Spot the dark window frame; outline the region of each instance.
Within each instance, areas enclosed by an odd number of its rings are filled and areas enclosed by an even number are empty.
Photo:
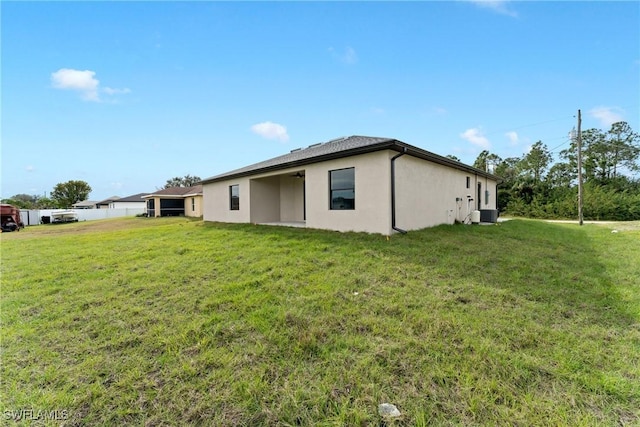
[[[468,175],[466,178],[466,188],[469,189],[470,187],[470,178]]]
[[[329,210],[355,210],[355,167],[349,167],[338,169],[330,170],[328,174],[329,182]],[[345,172],[343,171],[352,171],[352,175],[348,184],[339,186],[337,182],[336,182],[334,186],[334,182],[339,178],[336,175],[334,180],[334,173]],[[338,199],[338,197],[334,198],[334,194],[341,193],[349,193],[350,191],[352,195],[352,198],[346,199],[342,196],[342,204],[337,204],[333,201]]]
[[[230,185],[229,188],[229,206],[230,210],[239,210],[240,208],[239,197],[239,184],[234,184],[236,185]]]

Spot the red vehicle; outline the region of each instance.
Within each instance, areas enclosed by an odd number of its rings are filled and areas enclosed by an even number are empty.
[[[17,231],[25,227],[21,217],[19,209],[11,205],[5,204],[0,204],[0,213],[1,217],[0,222],[2,232]]]

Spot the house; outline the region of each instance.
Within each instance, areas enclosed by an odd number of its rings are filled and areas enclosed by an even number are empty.
[[[121,198],[113,199],[109,201],[108,208],[112,209],[125,208],[146,208],[146,200],[142,198],[148,193],[139,193],[133,195]]]
[[[72,208],[77,209],[95,209],[95,205],[99,202],[90,200],[85,200],[76,203],[72,205]]]
[[[108,198],[98,202],[95,204],[95,208],[98,209],[107,209],[109,208],[111,203],[121,198],[118,196],[112,196]]]
[[[204,198],[203,217],[205,221],[245,223],[285,223],[313,228],[341,231],[361,231],[387,235],[444,224],[469,221],[474,210],[497,213],[497,176],[394,139],[362,136],[351,136],[294,150],[287,154],[202,180]]]
[[[202,217],[202,202],[203,196],[202,189],[202,185],[188,187],[173,187],[160,190],[141,197],[146,200],[147,212],[148,217],[173,216]]]

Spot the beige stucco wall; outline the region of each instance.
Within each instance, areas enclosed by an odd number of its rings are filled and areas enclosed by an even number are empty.
[[[207,184],[203,185],[204,204],[203,217],[205,221],[211,221],[249,223],[303,221],[306,201],[306,226],[312,228],[330,229],[340,231],[362,231],[389,234],[390,227],[389,204],[389,165],[387,152],[377,152],[289,169],[271,173]],[[329,170],[355,167],[356,210],[329,210]],[[240,209],[236,211],[229,210],[229,186],[239,184],[240,196]],[[306,175],[304,179],[291,176],[300,171]]]
[[[203,186],[203,217],[205,221],[253,223],[302,221],[306,202],[306,227],[342,231],[361,231],[388,235],[393,233],[391,221],[391,175],[390,160],[398,152],[387,150],[323,162],[287,170],[207,184]],[[405,230],[414,230],[464,219],[467,214],[467,194],[477,200],[477,182],[482,182],[482,209],[496,209],[496,183],[489,181],[489,203],[485,204],[484,197],[487,181],[469,173],[410,156],[405,154],[396,160],[396,226]],[[355,171],[355,210],[330,210],[329,171],[352,167]],[[229,210],[229,186],[238,184],[240,192],[240,210],[234,211]],[[299,171],[305,174],[304,180],[291,176]],[[470,188],[466,188],[466,176],[470,176]],[[477,207],[475,199],[468,209],[473,210]]]
[[[280,192],[279,196],[280,202],[280,221],[287,222],[298,222],[304,220],[304,188],[306,180],[302,178],[291,176],[291,174],[287,174],[279,176]]]
[[[207,221],[236,223],[251,223],[249,207],[250,203],[249,196],[250,180],[246,177],[226,181],[222,181],[203,185],[203,219]],[[229,187],[232,185],[239,185],[239,210],[230,210],[229,201]]]
[[[390,234],[390,172],[388,151],[376,152],[319,163],[307,166],[306,171],[306,227],[344,231],[360,231],[385,234]],[[355,210],[330,210],[330,204],[329,171],[351,167],[355,168]]]
[[[496,182],[480,177],[473,174],[406,155],[396,159],[396,226],[405,230],[414,230],[442,224],[452,224],[456,219],[462,222],[469,213],[477,208],[477,186],[480,182],[482,186],[481,209],[496,209]],[[485,203],[485,192],[488,182],[489,202]],[[470,187],[465,187],[469,176]],[[474,200],[469,204],[468,194]]]
[[[190,217],[201,217],[203,214],[203,195],[196,195],[194,196],[187,196],[185,199],[185,216]]]
[[[160,217],[160,198],[158,197],[152,197],[151,199],[155,200],[154,201],[154,216],[156,217]]]
[[[255,223],[276,222],[280,221],[280,180],[278,175],[259,179],[253,179],[249,181],[250,195],[250,202],[249,207],[253,207],[250,214],[250,222]],[[240,209],[243,209],[242,202],[242,193]]]

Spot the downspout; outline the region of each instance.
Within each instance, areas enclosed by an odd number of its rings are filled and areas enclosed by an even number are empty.
[[[395,160],[403,155],[407,153],[407,148],[403,146],[403,151],[391,158],[391,211],[392,229],[402,234],[406,234],[408,231],[401,229],[396,226],[396,218],[395,181]]]

